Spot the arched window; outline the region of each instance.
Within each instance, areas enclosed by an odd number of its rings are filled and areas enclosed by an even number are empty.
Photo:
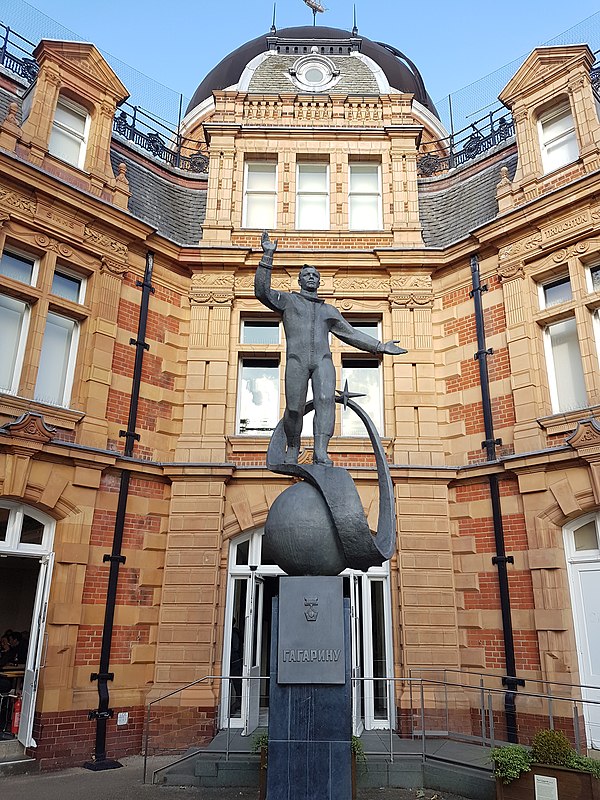
[[[0,504],[0,552],[7,554],[35,555],[48,553],[52,548],[55,523],[50,517],[36,510],[12,501],[2,500]]]
[[[541,115],[538,122],[538,128],[541,148],[542,162],[545,175],[577,160],[579,156],[579,151],[574,121],[569,102],[566,101],[552,108]]]
[[[49,150],[50,154],[80,169],[84,167],[90,123],[90,116],[84,107],[60,94],[57,104],[49,144]]]

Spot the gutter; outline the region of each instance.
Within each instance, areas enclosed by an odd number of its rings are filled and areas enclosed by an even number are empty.
[[[110,563],[99,666],[98,673],[91,673],[90,680],[97,682],[99,699],[97,709],[90,711],[87,718],[96,721],[95,745],[91,760],[83,765],[87,769],[99,771],[121,767],[122,763],[106,757],[106,741],[107,721],[115,715],[110,705],[110,696],[108,683],[114,679],[114,673],[110,672],[110,660],[117,591],[120,565],[125,563],[126,557],[122,555],[122,545],[131,470],[123,468],[121,474],[111,554],[104,554],[103,563]],[[144,350],[149,350],[149,345],[145,342],[150,294],[154,292],[151,282],[153,268],[154,254],[149,251],[146,256],[146,264],[143,282],[137,281],[136,285],[142,288],[137,337],[130,340],[130,344],[136,347],[127,429],[120,431],[120,436],[125,439],[124,457],[132,457],[134,445],[140,438],[136,428]]]
[[[499,485],[497,472],[487,474],[490,495],[496,554],[492,559],[492,564],[497,567],[500,598],[506,674],[501,680],[506,689],[504,699],[506,728],[508,741],[514,743],[518,742],[517,715],[515,702],[517,687],[526,685],[524,680],[516,677],[516,669],[514,639],[511,612],[507,564],[514,564],[514,557],[506,555]],[[486,452],[488,462],[497,461],[496,446],[502,444],[501,439],[495,439],[490,391],[487,359],[494,351],[486,347],[482,295],[487,289],[487,285],[481,286],[478,257],[474,255],[471,259],[472,290],[470,294],[474,303],[477,340],[477,351],[474,358],[478,361],[484,423],[485,440],[481,443]]]

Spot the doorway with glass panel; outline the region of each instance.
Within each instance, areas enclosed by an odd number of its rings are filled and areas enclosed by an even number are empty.
[[[269,681],[265,678],[270,672],[271,605],[278,588],[278,578],[285,573],[276,565],[262,560],[262,528],[251,533],[242,535],[232,542],[230,548],[222,675],[230,674],[229,681],[223,681],[220,711],[221,727],[241,728],[243,735],[250,735],[258,726],[268,724]],[[385,677],[392,675],[392,648],[389,573],[387,564],[363,573],[348,570],[342,574],[344,581],[344,595],[350,599],[351,615],[351,638],[353,721],[353,733],[358,736],[364,729],[389,728],[393,703],[393,690]]]

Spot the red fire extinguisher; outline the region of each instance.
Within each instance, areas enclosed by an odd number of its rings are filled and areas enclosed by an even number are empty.
[[[11,732],[15,737],[18,733],[20,724],[22,704],[22,700],[21,695],[18,695],[15,700],[13,706],[13,710],[11,726]]]

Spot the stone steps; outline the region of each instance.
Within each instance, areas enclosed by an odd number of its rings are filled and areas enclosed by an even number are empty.
[[[30,773],[39,772],[39,766],[36,760],[26,756],[22,745],[16,739],[0,740],[0,776],[5,776]]]

